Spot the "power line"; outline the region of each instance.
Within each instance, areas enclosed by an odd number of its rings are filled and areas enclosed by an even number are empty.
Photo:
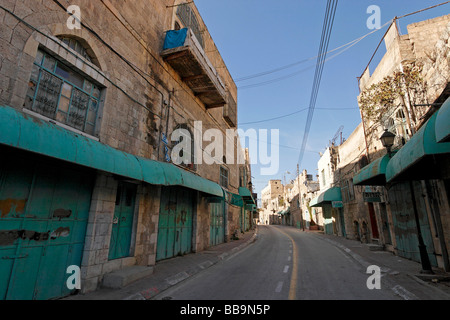
[[[298,114],[304,111],[308,110],[308,108],[305,108],[298,111],[284,115],[267,119],[263,120],[255,121],[253,122],[239,123],[239,125],[243,125],[254,124],[272,121],[288,117],[293,115]],[[316,108],[316,110],[359,110],[359,108]]]
[[[290,78],[309,70],[315,67],[313,66],[315,65],[308,67],[299,71],[274,79],[258,83],[248,85],[239,87],[237,88],[241,90],[258,87],[274,83],[285,79]],[[349,43],[344,46],[339,47],[339,49],[345,47],[344,49],[323,61],[322,63],[328,62],[351,48],[361,41],[366,37],[371,34],[378,31],[378,29],[377,29],[373,31],[357,39],[356,39]],[[393,21],[391,21],[382,26],[380,30],[386,26],[386,25],[391,23]],[[336,49],[333,50],[326,52],[329,53],[336,51]]]
[[[319,52],[316,66],[316,70],[313,82],[313,86],[311,96],[309,109],[305,131],[299,157],[299,161],[298,164],[301,165],[303,158],[313,117],[316,102],[319,90],[324,65],[324,61],[326,57],[326,52],[327,52],[333,26],[338,0],[328,0],[327,3],[326,13],[324,18],[322,34],[319,48]]]
[[[296,66],[313,60],[318,58],[318,56],[316,56],[305,59],[286,65],[273,69],[242,77],[234,80],[235,82],[239,82],[256,78],[281,71],[287,69],[291,68]],[[362,36],[347,43],[329,51],[325,53],[328,54],[346,47],[351,47],[365,38],[374,33],[380,30],[376,29]],[[384,26],[380,28],[381,30]],[[345,51],[346,49],[342,50]]]
[[[446,4],[450,3],[450,1],[447,1],[436,5],[419,10],[414,12],[403,15],[399,17],[396,18],[399,19],[416,14],[432,9]]]

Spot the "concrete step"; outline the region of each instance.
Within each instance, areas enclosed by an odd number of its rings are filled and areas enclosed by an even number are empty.
[[[366,245],[369,249],[371,251],[384,251],[384,246],[379,244],[366,244]]]
[[[136,281],[144,278],[153,274],[153,267],[149,266],[145,267],[146,266],[132,266],[120,270],[109,273],[104,275],[103,280],[102,286],[108,288],[119,289],[128,285]]]

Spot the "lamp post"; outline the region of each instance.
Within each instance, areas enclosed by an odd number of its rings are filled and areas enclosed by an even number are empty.
[[[415,195],[414,188],[412,180],[409,180],[409,185],[416,226],[417,230],[418,239],[419,245],[418,244],[422,267],[421,273],[433,274],[431,265],[423,238],[420,225],[418,211],[415,199]],[[386,129],[380,139],[383,145],[387,150],[390,158],[392,153],[391,149],[394,143],[395,135]]]
[[[380,138],[381,141],[384,148],[385,147],[387,150],[390,158],[391,156],[391,149],[394,143],[394,142],[396,135],[385,129],[385,131],[381,137]]]

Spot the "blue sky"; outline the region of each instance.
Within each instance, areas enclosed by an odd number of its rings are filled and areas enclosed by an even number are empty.
[[[250,122],[264,120],[296,112],[309,107],[315,68],[315,59],[275,73],[243,81],[235,80],[281,67],[314,57],[318,54],[327,0],[195,0],[196,5],[217,47],[238,87],[238,122],[241,129],[280,129],[280,164],[278,174],[271,176],[261,176],[259,164],[251,166],[255,190],[258,194],[270,179],[294,179],[306,124],[307,110],[286,118],[254,124],[241,125]],[[361,75],[385,32],[385,27],[367,37],[343,53],[326,62],[307,145],[300,169],[307,169],[310,174],[316,175],[319,152],[324,151],[339,128],[343,126],[343,137],[347,138],[361,121],[357,104],[358,86],[357,78]],[[366,25],[371,14],[366,13],[370,5],[377,5],[381,10],[381,26],[393,18],[444,2],[444,0],[393,0],[387,1],[351,0],[339,0],[329,47],[330,51],[371,32]],[[450,3],[400,20],[400,32],[405,35],[408,24],[444,15],[450,14]],[[372,71],[386,50],[383,45],[371,65]]]

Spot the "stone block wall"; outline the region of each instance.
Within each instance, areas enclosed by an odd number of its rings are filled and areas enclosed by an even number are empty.
[[[0,9],[0,105],[8,105],[22,112],[33,65],[39,47],[102,88],[99,116],[95,134],[92,138],[112,147],[134,155],[162,161],[161,132],[167,132],[169,136],[178,124],[186,124],[193,130],[193,121],[202,121],[204,129],[216,128],[223,133],[230,128],[223,118],[223,108],[208,110],[186,85],[179,76],[160,56],[166,31],[172,29],[174,0],[149,1],[145,0],[124,1],[120,0],[78,0],[74,2],[81,10],[82,29],[68,29],[67,24],[69,14],[53,0],[3,0]],[[134,232],[131,257],[108,261],[108,255],[118,181],[111,175],[99,172],[93,194],[82,263],[83,292],[93,291],[101,282],[104,274],[131,265],[155,265],[158,226],[160,187],[147,185],[139,183],[136,207],[136,224]],[[239,164],[228,160],[226,164],[198,165],[194,173],[218,183],[221,165],[229,169],[229,191],[238,194],[239,180]],[[207,30],[205,36],[208,57],[235,100],[237,100],[237,88]],[[209,246],[209,208],[203,197],[198,200],[196,250],[203,250]],[[92,59],[91,63],[60,40],[58,36],[71,37],[80,41]],[[229,220],[227,234],[231,233],[239,223],[239,211],[230,206],[228,216]],[[233,142],[234,153],[240,152],[237,137]],[[169,109],[169,123],[166,129],[166,118]],[[191,4],[197,14],[196,4]],[[204,142],[204,148],[210,143]],[[68,4],[60,1],[63,6]]]

